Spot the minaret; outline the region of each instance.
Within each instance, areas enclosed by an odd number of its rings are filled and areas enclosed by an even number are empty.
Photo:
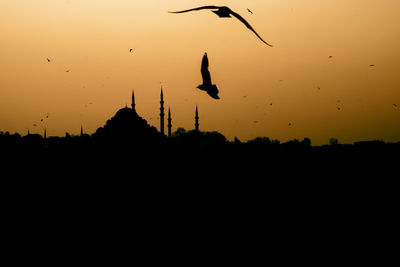
[[[163,103],[164,105],[163,95],[162,86],[161,88],[161,92],[160,99],[161,97],[160,104],[160,131],[163,136],[164,134],[164,108]]]
[[[83,128],[81,124],[80,137],[84,136],[83,135]]]
[[[171,121],[172,121],[171,116],[170,108],[169,106],[168,113],[168,120],[167,118],[168,122],[168,126],[167,124],[168,130],[168,136],[170,139],[171,135],[171,130],[172,126]]]
[[[135,102],[134,91],[132,88],[132,104],[131,105],[133,110],[135,111]]]
[[[195,119],[195,130],[198,131],[199,131],[199,124],[198,109],[196,104]]]
[[[44,138],[46,141],[47,137],[46,132],[46,127],[44,130]]]

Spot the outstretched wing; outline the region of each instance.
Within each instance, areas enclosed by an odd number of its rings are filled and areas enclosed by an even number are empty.
[[[211,85],[211,78],[210,73],[208,69],[209,65],[208,56],[207,58],[207,53],[205,53],[202,60],[201,71],[202,76],[203,80],[203,84],[206,85]]]
[[[263,40],[258,34],[245,19],[238,14],[232,11],[231,10],[231,14],[238,19],[249,29],[254,32],[259,39],[269,46],[272,47],[272,45]]]
[[[183,13],[192,11],[196,11],[206,9],[217,9],[220,7],[214,6],[202,6],[204,7],[200,7],[186,10],[181,11],[171,12],[169,10],[169,13]]]

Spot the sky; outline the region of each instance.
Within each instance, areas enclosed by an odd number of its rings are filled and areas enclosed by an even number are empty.
[[[64,136],[66,132],[78,135],[82,124],[85,132],[90,134],[103,125],[121,108],[131,104],[131,91],[135,92],[136,110],[149,124],[159,128],[160,87],[163,87],[165,108],[171,107],[173,131],[180,127],[190,130],[194,128],[194,115],[196,104],[199,110],[200,131],[219,131],[231,141],[235,136],[244,141],[263,136],[284,141],[309,137],[314,145],[328,144],[330,138],[337,138],[341,144],[367,140],[400,141],[400,17],[400,0],[235,0],[229,1],[183,0],[0,0],[0,131],[40,133],[46,128],[48,136]],[[227,6],[247,20],[264,40],[272,44],[272,48],[263,43],[236,18],[219,18],[209,10],[177,14],[167,13],[205,5]],[[212,81],[220,90],[220,101],[195,88],[203,82],[200,71],[202,57],[206,51],[208,55]]]

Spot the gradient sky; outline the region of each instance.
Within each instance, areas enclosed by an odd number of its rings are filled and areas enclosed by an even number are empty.
[[[376,139],[391,142],[400,141],[400,0],[234,0],[230,1],[180,0],[0,0],[0,131],[42,133],[45,126],[49,135],[78,134],[82,124],[86,133],[92,133],[114,115],[118,109],[130,103],[131,89],[135,91],[137,112],[150,124],[159,128],[159,106],[160,84],[164,87],[165,108],[171,107],[174,131],[179,127],[193,130],[195,105],[199,107],[200,129],[204,131],[218,131],[231,140],[236,136],[243,141],[260,136],[265,136],[283,141],[308,137],[316,145],[327,143],[332,136],[342,143]],[[170,14],[166,12],[198,7],[204,5],[226,5],[244,17],[273,48],[268,47],[236,19],[221,19],[209,11],[201,11],[182,14]],[[200,71],[201,60],[204,52],[208,53],[212,80],[220,89],[220,100],[215,100],[196,88],[202,81]],[[247,12],[248,7],[254,14]]]

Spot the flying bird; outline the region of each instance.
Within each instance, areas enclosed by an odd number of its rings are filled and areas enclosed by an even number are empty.
[[[372,64],[368,66],[373,67],[376,65]]]
[[[254,13],[251,11],[251,10],[247,8],[247,11],[252,14]]]
[[[332,58],[334,56],[330,56],[327,58]]]
[[[48,58],[47,57],[47,62],[51,62],[52,61]]]
[[[134,51],[133,50],[132,47],[129,51],[130,52]]]
[[[211,83],[211,76],[209,70],[208,71],[209,63],[207,53],[205,53],[202,60],[201,71],[202,78],[204,83],[196,87],[199,89],[205,91],[213,98],[215,99],[219,99],[218,95],[219,91],[216,85]]]
[[[221,18],[231,18],[231,15],[238,19],[240,21],[249,29],[254,32],[259,39],[266,44],[271,47],[272,47],[272,45],[263,40],[260,35],[256,32],[246,20],[238,14],[232,11],[229,7],[223,6],[202,6],[204,7],[200,7],[181,11],[171,12],[169,10],[169,13],[175,13],[175,14],[201,10],[207,9],[211,9],[213,13],[217,15]]]

